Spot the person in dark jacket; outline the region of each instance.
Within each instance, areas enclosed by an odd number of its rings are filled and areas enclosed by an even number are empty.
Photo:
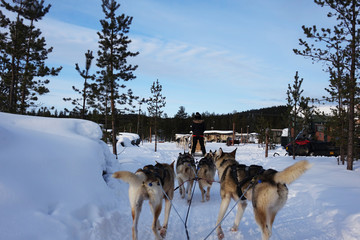
[[[204,143],[204,138],[205,124],[204,120],[201,119],[201,116],[199,112],[196,112],[192,125],[193,141],[191,153],[194,154],[195,152],[196,146],[198,141],[199,141],[203,155],[207,154],[206,153],[206,151]]]

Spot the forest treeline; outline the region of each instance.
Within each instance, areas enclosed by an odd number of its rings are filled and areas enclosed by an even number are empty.
[[[236,132],[259,132],[265,127],[269,127],[277,129],[282,129],[288,127],[287,119],[288,109],[289,108],[285,105],[266,108],[256,109],[240,112],[236,112],[225,114],[219,114],[206,112],[202,112],[202,116],[205,121],[206,126],[206,130],[233,130],[233,125],[235,122],[235,128]],[[185,108],[181,106],[176,114],[172,117],[167,117],[166,115],[158,119],[158,128],[159,140],[169,141],[173,141],[175,137],[175,134],[185,134],[190,132],[194,113],[189,114],[185,112]],[[121,114],[116,117],[117,129],[121,132],[126,132],[137,133],[143,139],[149,139],[150,133],[150,128],[152,128],[151,134],[154,135],[154,118],[145,114]],[[29,112],[30,115],[65,118],[80,118],[80,116],[73,113],[68,113],[64,111],[52,111],[45,109],[46,110],[41,110]],[[93,121],[101,125],[105,131],[105,129],[111,129],[111,126],[106,126],[105,115],[99,114],[96,110],[87,114],[86,119]]]

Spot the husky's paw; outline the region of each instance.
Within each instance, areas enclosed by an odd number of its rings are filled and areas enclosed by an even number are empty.
[[[217,233],[218,237],[219,240],[225,239],[224,238],[224,233],[222,231]]]
[[[206,201],[209,201],[210,200],[210,196],[206,196]]]
[[[230,231],[235,232],[239,231],[238,230],[238,227],[236,226],[232,226],[230,229]]]
[[[160,232],[160,236],[163,238],[165,238],[167,231],[168,230],[164,227],[162,228],[161,228]]]

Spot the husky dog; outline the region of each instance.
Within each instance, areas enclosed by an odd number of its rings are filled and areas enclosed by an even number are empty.
[[[137,227],[143,201],[145,200],[149,200],[150,207],[153,214],[152,230],[156,240],[162,239],[166,234],[171,206],[170,200],[173,198],[175,174],[174,169],[174,161],[170,165],[165,163],[156,163],[156,165],[146,165],[143,169],[139,169],[134,173],[127,171],[121,171],[115,172],[112,176],[115,178],[120,179],[128,183],[129,183],[129,199],[131,207],[131,211],[133,220],[132,233],[133,240],[138,240],[138,232]],[[164,223],[162,227],[161,227],[158,219],[162,209],[162,199],[165,198],[165,206]],[[158,229],[161,231],[159,235]],[[167,197],[163,194],[166,193]]]
[[[311,164],[305,160],[297,162],[280,172],[272,169],[265,170],[260,166],[254,165],[248,166],[238,163],[235,159],[236,149],[230,153],[225,153],[221,148],[215,153],[214,160],[221,181],[220,185],[221,203],[217,223],[217,231],[218,239],[223,239],[224,235],[220,223],[224,216],[230,202],[231,198],[237,201],[241,198],[239,202],[235,220],[233,225],[230,231],[237,231],[241,219],[247,204],[247,200],[252,201],[254,211],[255,219],[262,233],[262,240],[268,240],[272,233],[272,227],[276,214],[285,204],[287,200],[288,190],[286,184],[290,184],[302,175],[305,171],[311,167]]]
[[[184,136],[180,136],[176,139],[176,143],[177,147],[181,148],[185,151],[187,151],[189,148],[189,136],[187,135],[182,135]]]
[[[179,154],[176,165],[176,172],[177,176],[176,177],[178,181],[179,187],[179,191],[182,198],[184,198],[186,193],[187,193],[187,199],[190,203],[192,187],[195,179],[196,168],[195,165],[195,161],[193,157],[190,153],[186,153],[184,152],[183,154],[179,153]],[[186,191],[185,189],[184,184],[187,183],[186,186]]]
[[[213,159],[213,154],[211,150],[210,152],[205,154],[205,155],[199,162],[197,168],[197,173],[199,185],[199,188],[201,192],[202,198],[202,202],[204,202],[204,196],[206,192],[206,201],[210,201],[210,189],[214,181],[214,177],[216,172],[216,168]],[[205,192],[204,188],[208,188]]]

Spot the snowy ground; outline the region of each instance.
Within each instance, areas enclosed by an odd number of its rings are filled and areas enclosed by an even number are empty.
[[[109,147],[100,141],[101,131],[95,123],[71,119],[54,119],[15,115],[0,113],[0,239],[9,240],[58,240],[97,239],[106,240],[131,239],[131,230],[132,222],[128,198],[128,184],[111,178],[107,183],[103,180],[102,171],[114,172],[120,170],[134,171],[147,164],[152,164],[156,161],[170,163],[176,159],[181,149],[177,148],[175,143],[160,143],[155,154],[153,144],[145,143],[139,146],[119,147],[119,161],[110,154]],[[335,158],[325,157],[307,157],[315,166],[289,187],[289,198],[285,206],[278,214],[274,224],[272,239],[360,239],[360,174],[359,163],[355,162],[355,171],[347,171],[345,166],[338,166]],[[219,183],[214,183],[209,202],[202,203],[200,191],[196,185],[193,202],[191,206],[187,225],[191,240],[205,239],[215,225],[220,204]],[[271,151],[268,158],[264,158],[264,150],[255,144],[237,146],[237,161],[247,164],[260,164],[266,168],[283,169],[294,162],[281,148]],[[235,216],[234,209],[222,224],[225,234],[225,239],[261,239],[260,233],[253,216],[251,203],[246,210],[238,232],[229,232]],[[166,239],[182,240],[186,238],[183,222],[172,208]],[[150,226],[152,218],[148,204],[144,203],[139,223],[139,239],[154,239]],[[185,219],[188,206],[176,191],[173,203],[180,216]],[[207,143],[207,150],[216,150],[220,147],[229,152],[235,147],[228,147],[223,144]],[[215,232],[207,239],[216,239]],[[280,156],[272,157],[275,150]]]

